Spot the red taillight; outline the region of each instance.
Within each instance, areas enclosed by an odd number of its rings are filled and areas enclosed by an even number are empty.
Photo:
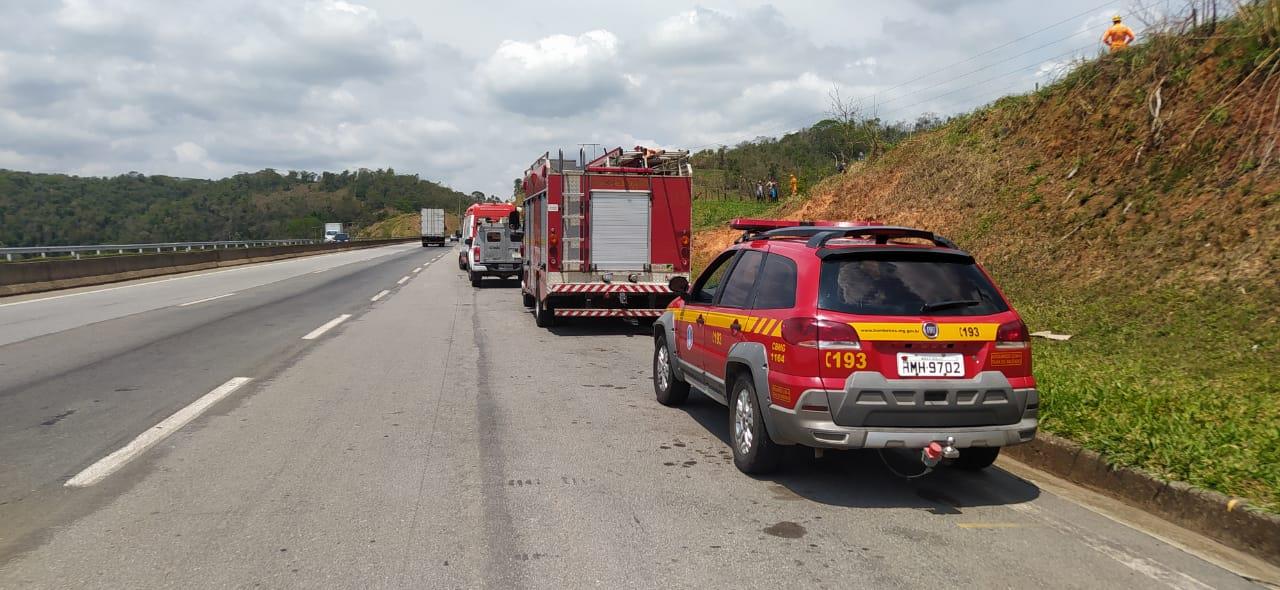
[[[559,239],[557,235],[553,232],[549,234],[548,241],[551,246],[555,246],[558,245]]]
[[[480,257],[480,248],[478,247],[474,247],[472,253],[473,253],[473,257],[477,259]]]
[[[1020,318],[1016,320],[1002,324],[998,327],[996,338],[996,348],[1028,348],[1030,340],[1029,332],[1024,322]]]
[[[787,342],[797,346],[826,349],[860,349],[860,339],[855,329],[851,326],[844,323],[813,318],[790,318],[782,322],[781,331],[782,338]]]

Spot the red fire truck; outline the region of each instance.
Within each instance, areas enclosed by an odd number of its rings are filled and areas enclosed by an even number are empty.
[[[637,148],[631,151],[616,148],[589,162],[580,151],[579,160],[566,160],[562,152],[554,159],[546,152],[529,167],[523,179],[525,235],[522,292],[525,306],[533,308],[537,324],[545,327],[564,317],[657,318],[675,296],[666,285],[673,276],[688,276],[690,260],[692,168],[686,151]]]

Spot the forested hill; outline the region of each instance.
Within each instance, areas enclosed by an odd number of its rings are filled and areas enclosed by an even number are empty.
[[[85,177],[0,170],[0,246],[15,246],[320,237],[324,222],[342,222],[359,227],[399,213],[415,211],[423,207],[439,207],[453,210],[473,197],[414,175],[396,174],[393,169],[315,173],[294,171],[284,174],[268,169],[217,180],[187,179],[134,173],[113,177]]]

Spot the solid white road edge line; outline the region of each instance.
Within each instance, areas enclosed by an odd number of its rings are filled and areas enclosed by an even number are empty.
[[[85,487],[94,485],[120,468],[193,420],[213,405],[253,379],[245,377],[238,377],[230,380],[201,397],[138,436],[125,446],[96,462],[67,481],[64,485],[68,487]]]
[[[211,301],[235,295],[237,293],[229,293],[220,295],[197,300],[184,303],[179,305],[179,307],[184,307],[194,305]]]
[[[329,330],[350,318],[352,314],[343,314],[324,324],[302,337],[305,340],[312,340],[317,338]]]
[[[245,264],[230,268],[195,274],[185,274],[175,277],[101,289],[6,303],[0,303],[0,308],[93,294],[158,284],[225,273],[254,269],[259,269],[275,265],[305,262],[320,257],[335,256],[344,254],[367,253],[374,253],[374,255],[366,258],[359,258],[351,262],[362,262],[397,253],[393,251],[376,253],[384,249],[391,249],[393,245],[353,251],[341,251],[316,255],[269,262]]]
[[[402,285],[410,279],[410,277],[409,276],[405,276],[398,280],[397,283],[398,285]]]
[[[384,297],[389,294],[389,290],[382,290],[377,294],[370,299],[371,302],[376,302]]]

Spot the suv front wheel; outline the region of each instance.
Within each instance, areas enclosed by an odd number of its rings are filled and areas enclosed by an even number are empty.
[[[673,365],[673,359],[665,341],[665,337],[660,335],[655,340],[655,349],[653,363],[653,377],[656,400],[666,406],[677,406],[684,403],[688,397],[690,387],[688,383],[680,380],[676,376]]]
[[[741,471],[748,474],[765,474],[773,471],[777,468],[782,450],[770,437],[767,431],[754,386],[749,375],[742,374],[733,382],[732,397],[729,401],[730,419],[730,438],[735,466]]]

